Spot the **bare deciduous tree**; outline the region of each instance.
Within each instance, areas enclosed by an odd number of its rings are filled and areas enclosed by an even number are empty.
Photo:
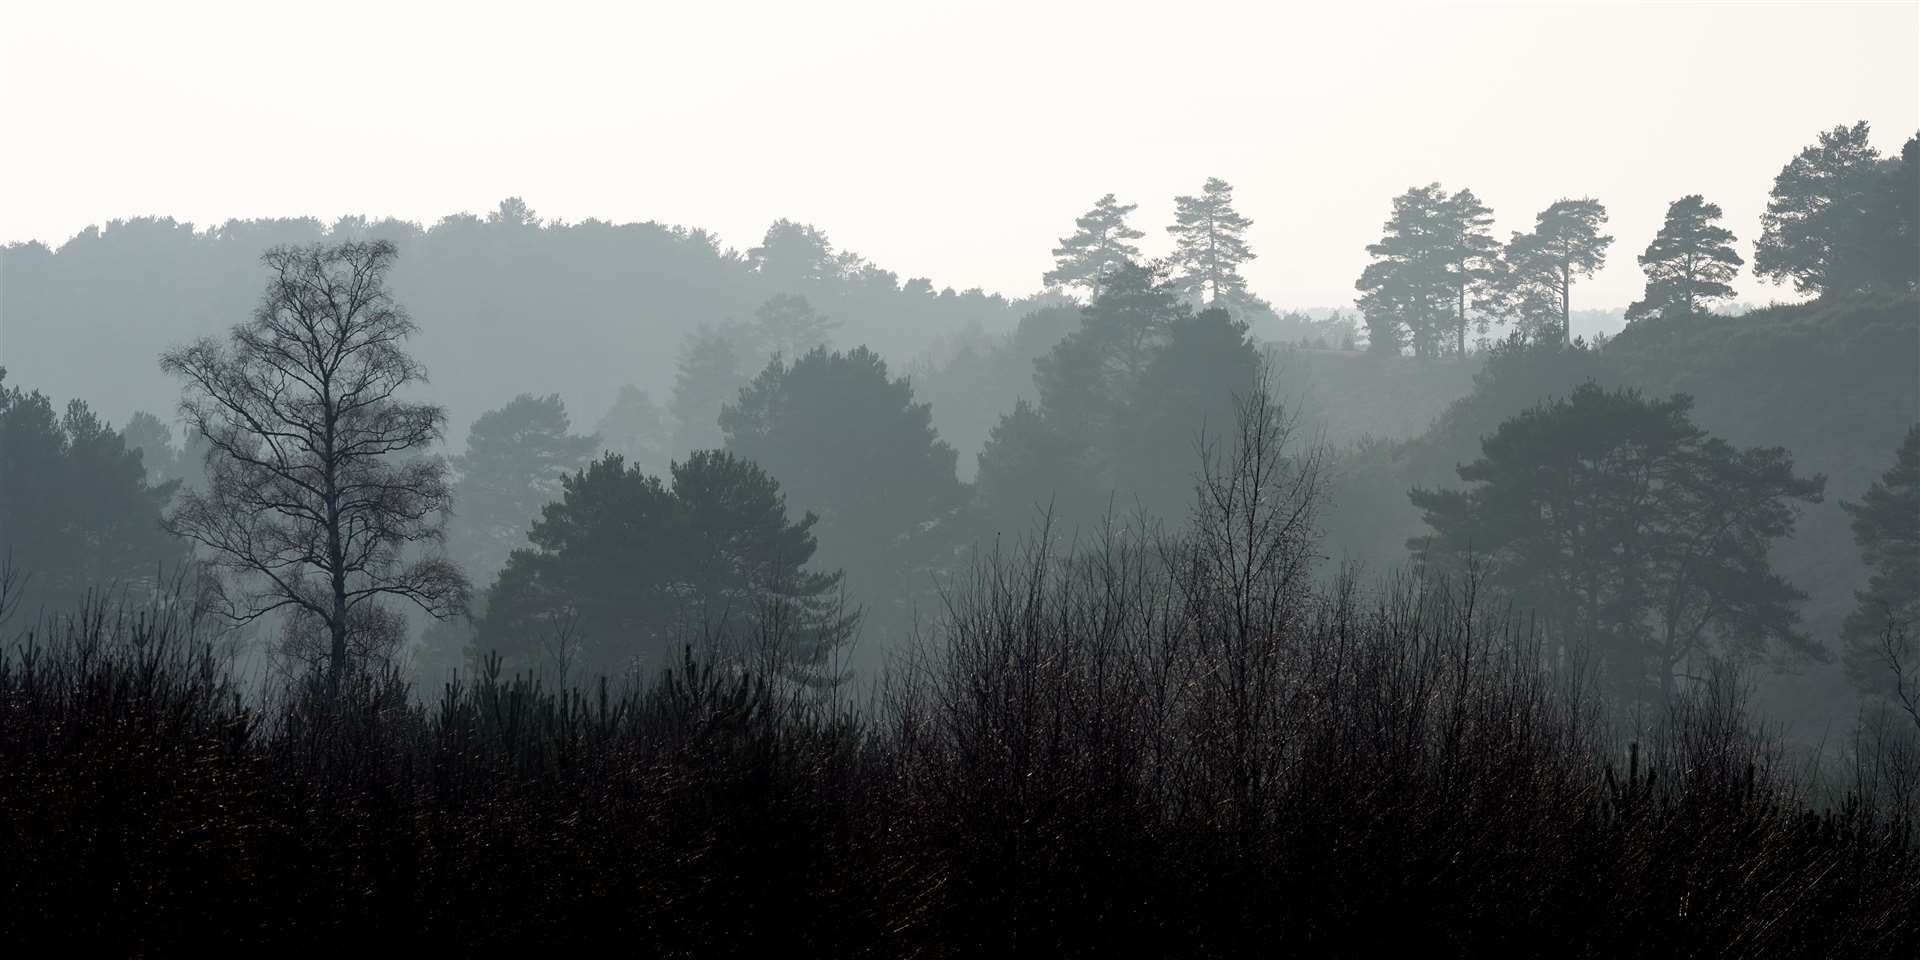
[[[222,613],[242,623],[290,608],[324,626],[329,689],[336,691],[350,658],[350,637],[356,625],[379,621],[373,610],[382,598],[400,598],[442,619],[460,609],[468,593],[466,577],[439,552],[450,494],[444,461],[423,451],[442,436],[446,412],[440,406],[404,401],[402,391],[426,376],[402,346],[416,326],[384,288],[396,249],[385,241],[274,248],[262,257],[272,276],[252,320],[235,326],[224,343],[208,337],[163,355],[162,368],[185,379],[181,412],[208,444],[206,488],[188,494],[168,520],[173,530],[210,551],[213,564],[225,574]]]

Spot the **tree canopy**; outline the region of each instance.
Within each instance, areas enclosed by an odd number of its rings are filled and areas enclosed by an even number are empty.
[[[262,257],[271,278],[252,320],[235,325],[224,342],[208,337],[164,354],[162,367],[185,381],[181,411],[209,446],[207,487],[185,492],[168,526],[206,551],[210,565],[225,575],[222,612],[244,624],[278,611],[322,626],[329,688],[337,692],[348,663],[354,633],[390,625],[378,609],[384,600],[412,603],[436,618],[454,615],[465,603],[468,580],[440,551],[451,494],[445,460],[426,451],[442,437],[444,409],[401,397],[426,374],[403,348],[415,325],[387,291],[386,278],[397,254],[393,244],[377,241],[275,248]]]
[[[902,616],[933,587],[932,571],[956,545],[966,492],[956,475],[957,453],[932,428],[929,405],[918,401],[907,379],[890,377],[884,360],[865,347],[839,353],[816,348],[796,358],[774,358],[720,415],[728,451],[767,470],[795,505],[820,515],[819,533],[832,565],[846,569],[850,586],[863,603],[895,605]]]
[[[1776,175],[1755,247],[1754,268],[1757,275],[1778,282],[1791,281],[1798,291],[1810,293],[1856,293],[1880,287],[1912,289],[1920,267],[1915,266],[1914,192],[1920,159],[1911,139],[1898,161],[1885,161],[1869,141],[1869,123],[1861,121],[1819,133],[1816,143],[1805,148]]]
[[[489,596],[476,641],[478,655],[498,654],[518,668],[535,670],[558,681],[655,669],[678,662],[682,646],[722,642],[730,652],[740,652],[768,631],[784,631],[785,667],[815,666],[843,641],[851,625],[836,606],[839,575],[808,570],[816,548],[813,513],[792,522],[780,486],[759,467],[721,451],[701,451],[671,466],[671,485],[626,465],[618,454],[608,454],[563,479],[560,498],[546,505],[529,533],[530,546],[514,552]]]
[[[1767,553],[1773,542],[1792,533],[1799,503],[1819,502],[1825,478],[1796,476],[1791,456],[1782,448],[1738,449],[1700,430],[1690,419],[1691,399],[1681,394],[1661,401],[1587,384],[1503,423],[1483,441],[1481,458],[1457,469],[1466,490],[1413,490],[1411,494],[1432,533],[1408,543],[1427,569],[1465,574],[1480,563],[1486,576],[1522,607],[1537,612],[1541,630],[1564,658],[1592,651],[1612,688],[1622,695],[1669,702],[1681,674],[1700,675],[1714,657],[1748,662],[1772,651],[1824,660],[1823,648],[1799,628],[1799,591],[1774,573]]]
[[[164,531],[161,517],[179,483],[173,480],[153,481],[137,447],[131,447],[82,401],[72,400],[60,414],[46,395],[7,384],[5,368],[0,368],[0,561],[8,564],[22,593],[12,599],[49,613],[69,610],[90,590],[126,589],[143,595],[164,578],[183,573],[190,556],[185,544]]]
[[[1231,185],[1219,178],[1208,177],[1198,196],[1177,196],[1174,224],[1166,228],[1176,242],[1172,260],[1180,287],[1192,302],[1229,306],[1247,297],[1246,281],[1239,272],[1240,266],[1256,258],[1243,236],[1253,221],[1234,210]]]
[[[1139,259],[1139,248],[1132,242],[1143,237],[1144,233],[1130,227],[1125,220],[1138,206],[1134,204],[1120,204],[1111,192],[1101,197],[1092,209],[1077,219],[1075,233],[1062,239],[1052,253],[1056,265],[1041,278],[1044,284],[1084,288],[1090,300],[1100,296],[1106,275],[1119,266]]]
[[[559,494],[561,477],[583,465],[591,457],[600,438],[570,434],[570,418],[560,396],[521,394],[504,406],[481,415],[469,430],[464,453],[453,461],[460,477],[454,489],[454,517],[448,536],[464,557],[469,573],[479,582],[487,582],[506,564],[509,553],[525,543],[525,533],[544,505]]]
[[[655,403],[649,392],[632,384],[621,386],[613,402],[593,427],[602,448],[622,454],[629,463],[649,473],[658,474],[665,472],[672,457],[674,440],[671,417]]]
[[[675,378],[671,408],[676,424],[675,445],[681,449],[701,449],[717,447],[721,442],[719,419],[721,409],[745,382],[740,366],[740,352],[726,332],[709,324],[703,324],[683,340]]]
[[[1528,233],[1514,233],[1504,250],[1504,267],[1497,282],[1502,313],[1515,323],[1521,335],[1531,338],[1556,337],[1567,343],[1571,343],[1571,291],[1576,279],[1591,277],[1605,262],[1606,253],[1614,238],[1600,232],[1608,218],[1605,206],[1590,198],[1558,200],[1537,215],[1534,229]]]
[[[1627,308],[1626,319],[1631,321],[1650,316],[1689,318],[1702,311],[1707,301],[1727,299],[1735,294],[1730,284],[1745,261],[1733,250],[1734,234],[1717,223],[1722,214],[1720,206],[1706,202],[1701,195],[1693,194],[1674,201],[1669,207],[1664,224],[1638,260],[1648,277],[1644,297]]]

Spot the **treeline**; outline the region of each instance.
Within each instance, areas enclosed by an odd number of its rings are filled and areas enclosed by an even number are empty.
[[[779,222],[756,249],[732,258],[699,233],[661,233],[779,289],[738,323],[698,326],[683,340],[669,400],[625,388],[589,431],[577,431],[560,396],[528,393],[475,419],[431,503],[454,511],[446,526],[422,523],[409,549],[444,547],[466,580],[451,621],[424,625],[367,613],[362,648],[412,656],[430,678],[499,650],[517,670],[568,664],[556,677],[659,665],[689,623],[742,630],[766,591],[812,610],[826,637],[843,638],[862,614],[873,668],[975,549],[1023,532],[1043,515],[1067,538],[1135,514],[1178,525],[1193,507],[1192,456],[1225,421],[1231,400],[1261,386],[1263,363],[1279,363],[1282,393],[1310,430],[1337,421],[1367,392],[1300,381],[1330,374],[1379,383],[1422,367],[1386,353],[1303,352],[1265,361],[1249,327],[1261,305],[1238,272],[1253,253],[1223,181],[1176,202],[1174,259],[1140,264],[1128,206],[1104,196],[1061,244],[1046,282],[1083,290],[1087,305],[1061,300],[1027,314],[1006,338],[962,354],[920,383],[897,375],[876,351],[827,346],[845,328],[808,299],[844,296],[851,277],[880,275],[808,227]],[[1696,590],[1666,612],[1667,632],[1699,601],[1716,614],[1673,649],[1763,663],[1787,647],[1820,662],[1869,571],[1838,507],[1817,510],[1828,487],[1851,499],[1878,479],[1914,408],[1913,376],[1899,362],[1913,332],[1911,282],[1889,251],[1913,230],[1896,185],[1913,176],[1913,143],[1898,162],[1875,155],[1859,125],[1828,132],[1782,170],[1757,256],[1766,270],[1826,294],[1819,306],[1730,318],[1708,312],[1737,256],[1699,198],[1684,198],[1645,256],[1649,290],[1627,331],[1607,345],[1566,343],[1571,248],[1536,228],[1535,244],[1562,250],[1557,314],[1515,324],[1470,392],[1422,438],[1342,450],[1329,522],[1335,556],[1389,570],[1449,539],[1495,555],[1519,549],[1534,532],[1465,525],[1466,509],[1435,510],[1446,490],[1483,481],[1454,470],[1483,458],[1482,440],[1587,382],[1652,391],[1621,410],[1673,410],[1666,436],[1680,447],[1736,442],[1729,457],[1674,464],[1725,464],[1729,477],[1759,478],[1742,458],[1776,448],[1784,480],[1758,489],[1752,509],[1779,516],[1708,556],[1753,557],[1744,586]],[[9,533],[54,610],[95,581],[137,581],[185,556],[177,541],[98,533],[69,498],[81,490],[123,506],[151,530],[171,494],[209,488],[208,436],[196,427],[177,445],[158,417],[135,416],[109,458],[140,450],[148,476],[119,467],[81,485],[57,481],[106,429],[81,406],[59,423],[44,396],[8,390]],[[1421,188],[1402,204],[1366,280],[1379,295],[1415,289],[1432,312],[1428,340],[1463,345],[1474,282],[1455,253],[1478,248],[1496,274],[1514,266],[1513,244],[1498,252],[1470,195]],[[485,221],[452,219],[405,242],[491,237],[546,243],[606,230],[639,236],[655,228],[543,225],[512,202]],[[1622,587],[1578,595],[1590,610],[1565,623],[1570,635],[1653,631],[1648,578],[1633,573]],[[1627,422],[1594,416],[1559,424],[1521,459],[1630,448]],[[970,483],[927,395],[934,393],[981,424],[979,467]],[[378,254],[379,295],[399,304],[398,244],[335,245]],[[1615,692],[1665,688],[1686,663],[1629,667]],[[1523,608],[1568,611],[1546,583],[1502,583]],[[1367,295],[1365,316],[1411,330],[1406,301]],[[401,446],[422,455],[441,439],[447,409],[434,421]],[[1715,607],[1731,598],[1772,604],[1763,618]],[[1809,416],[1820,408],[1851,410],[1840,429]],[[1479,495],[1507,508],[1528,496],[1518,488]],[[1397,429],[1418,421],[1419,396],[1406,397]],[[236,233],[184,234],[193,243],[238,242]],[[396,383],[418,383],[421,369],[404,365]],[[1602,243],[1594,216],[1575,232]],[[1696,395],[1700,416],[1667,396]]]
[[[867,345],[904,362],[957,330],[1006,331],[1032,306],[981,291],[940,288],[927,278],[905,278],[835,246],[821,230],[781,219],[745,251],[726,247],[707,231],[653,223],[545,222],[516,197],[483,216],[456,213],[428,226],[401,220],[346,217],[329,224],[310,218],[233,221],[199,228],[167,218],[141,217],[89,228],[54,248],[27,242],[0,247],[0,315],[6,318],[5,364],[41,385],[59,385],[110,411],[150,410],[178,389],[150,361],[182,338],[217,333],[257,306],[260,255],[273,246],[387,239],[404,255],[406,267],[392,278],[396,295],[424,321],[417,351],[459,427],[522,391],[542,392],[556,385],[593,417],[613,405],[623,384],[635,384],[665,408],[681,343],[705,324],[718,328],[735,321],[742,376],[750,376],[773,350],[796,345],[759,341],[751,334],[756,315],[778,296],[803,298],[811,310],[831,319],[834,342]],[[551,385],[547,371],[569,370],[565,383]]]

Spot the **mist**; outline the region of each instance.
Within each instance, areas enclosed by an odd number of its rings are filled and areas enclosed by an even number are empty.
[[[1920,941],[1920,303],[1920,9],[1911,4],[1261,7],[770,5],[748,9],[349,3],[316,9],[48,5],[0,14],[9,150],[0,151],[0,816],[0,941],[163,954],[211,944],[374,943],[477,954],[523,943],[623,944],[657,953],[1242,955],[1251,951],[1912,956]]]

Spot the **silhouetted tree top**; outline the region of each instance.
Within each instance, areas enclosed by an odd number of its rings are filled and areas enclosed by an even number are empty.
[[[1629,322],[1649,316],[1690,317],[1703,310],[1705,301],[1732,298],[1734,291],[1730,284],[1745,261],[1732,248],[1735,238],[1732,232],[1718,225],[1722,209],[1696,193],[1672,202],[1660,231],[1638,259],[1647,276],[1645,295],[1626,310]]]
[[[840,276],[841,270],[827,235],[811,225],[796,223],[782,218],[769,227],[761,243],[747,252],[747,263],[782,293],[801,293]]]
[[[1231,186],[1220,178],[1209,177],[1198,196],[1176,196],[1175,223],[1166,229],[1175,239],[1175,252],[1171,260],[1177,271],[1177,281],[1190,299],[1197,303],[1228,305],[1247,295],[1246,282],[1239,272],[1240,266],[1256,257],[1243,237],[1253,221],[1240,215],[1233,207]]]
[[[1515,233],[1504,249],[1505,265],[1498,282],[1503,313],[1514,321],[1523,337],[1536,338],[1552,335],[1571,344],[1571,291],[1576,279],[1589,278],[1601,268],[1614,238],[1600,232],[1608,218],[1605,207],[1594,199],[1560,199],[1537,215],[1535,228],[1528,234]]]
[[[1916,178],[1911,151],[1903,151],[1903,160],[1887,164],[1869,141],[1869,124],[1862,121],[1821,132],[1816,143],[1803,150],[1777,174],[1755,247],[1754,266],[1756,275],[1778,282],[1791,280],[1798,291],[1810,293],[1854,293],[1881,286],[1912,287],[1915,271],[1912,188]]]
[[[1092,209],[1077,219],[1075,233],[1062,239],[1052,253],[1056,265],[1042,277],[1043,284],[1085,288],[1090,300],[1099,299],[1106,274],[1122,265],[1139,259],[1139,249],[1133,242],[1145,234],[1128,226],[1127,217],[1138,208],[1136,204],[1120,204],[1112,193],[1100,197]]]
[[[1457,290],[1452,271],[1456,261],[1452,244],[1469,231],[1465,224],[1450,223],[1455,210],[1439,183],[1412,188],[1394,200],[1392,214],[1383,225],[1383,239],[1366,247],[1373,258],[1354,285],[1360,293],[1358,304],[1367,319],[1371,344],[1378,353],[1397,354],[1403,342],[1412,342],[1416,356],[1433,357],[1452,318]]]

